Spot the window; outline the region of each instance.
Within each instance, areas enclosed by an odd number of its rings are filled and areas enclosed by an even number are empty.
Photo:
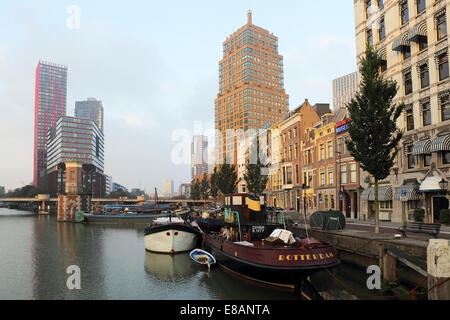
[[[407,165],[408,169],[410,169],[414,168],[415,164],[415,156],[414,156],[411,154],[412,152],[413,145],[408,145],[406,146],[405,146],[407,161]]]
[[[333,169],[332,167],[328,167],[328,184],[331,185],[334,183],[333,178]]]
[[[333,158],[333,144],[331,140],[329,141],[328,142],[328,147],[327,145],[328,151],[328,158]]]
[[[387,61],[385,60],[381,60],[380,66],[380,70],[381,72],[385,72],[387,69]]]
[[[426,64],[424,64],[419,67],[420,78],[421,88],[425,88],[425,87],[429,86],[429,76],[428,65]]]
[[[404,46],[402,49],[402,54],[403,60],[405,60],[411,57],[411,53],[410,46]]]
[[[426,0],[416,0],[417,15],[418,14],[419,14],[425,10],[426,6]]]
[[[371,45],[373,44],[373,40],[372,31],[373,30],[369,29],[366,31],[367,41],[367,42],[371,44]]]
[[[448,57],[447,52],[446,51],[445,53],[439,55],[438,58],[439,79],[439,81],[441,81],[449,77]]]
[[[405,2],[400,3],[400,9],[401,21],[402,25],[408,22],[409,18],[408,5],[407,1],[403,1]]]
[[[295,172],[296,176],[296,184],[299,184],[299,167],[297,163],[296,165],[296,174]]]
[[[350,169],[349,167],[350,173],[350,183],[356,183],[357,177],[356,163],[352,163],[349,165]]]
[[[431,110],[429,101],[422,103],[422,120],[423,126],[426,126],[431,125]]]
[[[324,169],[320,169],[320,185],[323,186],[325,185],[325,171]]]
[[[406,110],[406,125],[407,131],[413,130],[414,128],[414,122],[413,111],[412,106],[408,106]]]
[[[321,144],[320,147],[320,159],[318,160],[322,160],[325,159],[325,148],[324,144]]]
[[[340,138],[338,140],[338,151],[342,156],[343,152],[343,140],[344,139]]]
[[[385,27],[384,16],[379,22],[380,27],[379,28],[378,33],[379,41],[383,40],[385,37]]]
[[[450,119],[450,95],[448,94],[444,96],[443,95],[440,99],[441,109],[441,121],[445,121]]]
[[[410,70],[404,73],[404,79],[405,95],[411,94],[412,92],[412,83],[411,74],[411,70]]]
[[[442,163],[445,164],[450,164],[450,151],[446,151],[442,152]]]
[[[383,0],[377,0],[377,4],[379,8],[379,9],[383,8],[384,4],[383,5]]]
[[[436,22],[437,37],[437,41],[439,41],[445,37],[447,36],[447,31],[446,18],[445,11],[442,12],[435,16]]]
[[[427,48],[428,44],[427,37],[421,36],[419,36],[417,42],[418,40],[419,51],[421,51]]]
[[[341,164],[340,166],[341,174],[340,172],[341,178],[341,184],[346,184],[347,182],[347,165],[345,164]]]
[[[424,155],[423,156],[423,162],[424,160],[423,164],[425,164],[422,166],[426,167],[429,167],[431,164],[431,154],[426,154]]]
[[[335,207],[334,195],[330,195],[330,206],[333,210]]]
[[[366,3],[366,18],[369,18],[371,15],[371,0],[367,0],[365,1]]]

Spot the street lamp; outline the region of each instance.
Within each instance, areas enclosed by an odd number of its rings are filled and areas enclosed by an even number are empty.
[[[443,177],[442,179],[439,183],[439,185],[442,191],[443,190],[445,192],[447,192],[448,185],[448,181],[446,181]]]

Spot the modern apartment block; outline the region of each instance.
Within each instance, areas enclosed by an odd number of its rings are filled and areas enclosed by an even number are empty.
[[[67,76],[67,67],[62,65],[57,64],[50,62],[40,61],[36,67],[35,80],[35,107],[34,130],[34,151],[33,182],[34,186],[40,187],[43,192],[47,191],[46,177],[47,161],[47,133],[50,127],[54,126],[57,120],[62,116],[66,115]]]
[[[75,116],[80,118],[84,118],[93,120],[101,131],[104,131],[104,111],[102,101],[98,100],[94,98],[87,98],[87,101],[75,101]]]
[[[201,174],[208,174],[208,137],[203,135],[195,135],[191,144],[191,181],[194,180],[195,176]]]
[[[377,0],[356,0],[354,5],[356,26],[356,49],[358,62],[364,54],[367,41],[371,43],[381,54],[383,61],[380,71],[386,79],[394,79],[400,87],[394,102],[402,102],[406,104],[406,109],[398,121],[398,128],[406,131],[399,147],[399,152],[395,166],[387,179],[381,182],[380,193],[380,219],[400,222],[412,220],[411,209],[422,208],[426,210],[425,222],[439,222],[439,210],[449,208],[449,200],[446,192],[439,183],[448,181],[450,177],[450,114],[449,93],[450,87],[448,57],[448,34],[447,11],[449,10],[450,0]],[[361,185],[365,190],[361,196],[361,210],[373,218],[373,180],[364,173],[361,177]]]
[[[219,91],[215,100],[215,127],[222,135],[216,137],[216,161],[220,162],[227,157],[227,162],[237,163],[237,137],[251,129],[255,132],[269,123],[273,123],[283,118],[288,110],[288,96],[285,91],[284,86],[283,59],[278,50],[278,38],[268,31],[252,24],[252,14],[249,10],[247,17],[247,23],[227,38],[223,43],[223,57],[219,64]]]
[[[332,81],[333,101],[333,109],[335,113],[341,108],[345,108],[347,103],[349,103],[355,95],[358,89],[357,72],[356,72],[337,78]]]
[[[52,196],[64,192],[66,175],[65,168],[67,162],[77,162],[82,163],[82,173],[83,193],[92,195],[95,197],[101,197],[105,196],[106,184],[104,173],[104,143],[103,132],[99,129],[94,121],[86,119],[66,116],[62,116],[55,125],[48,130],[47,139],[47,161],[48,191]]]

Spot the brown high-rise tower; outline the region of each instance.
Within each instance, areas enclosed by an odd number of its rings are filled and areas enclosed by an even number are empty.
[[[252,24],[252,14],[250,10],[247,15],[247,24],[237,30],[223,42],[223,57],[219,64],[219,92],[215,101],[215,128],[220,131],[222,136],[216,138],[216,160],[223,159],[228,154],[228,159],[237,161],[237,146],[236,138],[227,138],[227,130],[241,130],[245,132],[252,129],[257,130],[284,117],[288,110],[288,96],[285,92],[284,85],[283,58],[278,52],[278,38],[266,30]]]

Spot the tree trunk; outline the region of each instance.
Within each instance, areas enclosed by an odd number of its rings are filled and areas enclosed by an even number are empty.
[[[379,211],[378,194],[378,181],[379,180],[375,179],[375,185],[374,189],[375,193],[375,233],[378,234],[379,234]]]

